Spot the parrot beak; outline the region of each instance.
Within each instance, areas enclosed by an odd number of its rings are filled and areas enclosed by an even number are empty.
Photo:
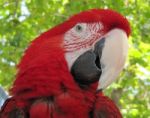
[[[124,66],[126,57],[127,57],[128,51],[128,38],[126,32],[120,29],[113,29],[104,36],[105,38],[105,44],[103,48],[102,53],[100,60],[100,61],[102,72],[99,82],[98,89],[103,89],[110,85],[113,81],[115,81],[122,70]]]
[[[113,82],[117,77],[123,68],[126,56],[127,56],[128,49],[127,36],[125,32],[123,30],[119,29],[114,29],[103,36],[99,39],[97,41],[94,45],[94,49],[92,51],[92,49],[85,52],[76,59],[71,68],[71,72],[75,80],[80,85],[89,85],[91,84],[99,81],[98,88],[99,89],[103,89],[105,88]]]
[[[84,53],[77,58],[73,65],[71,69],[71,72],[74,78],[79,84],[80,85],[86,85],[84,84],[88,85],[90,84],[98,81],[100,77],[102,72],[100,63],[100,59],[102,54],[103,45],[104,47],[105,38],[103,38],[99,40],[94,46],[94,50],[89,50]]]

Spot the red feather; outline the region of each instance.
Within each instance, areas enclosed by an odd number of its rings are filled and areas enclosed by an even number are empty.
[[[111,114],[114,112],[118,113],[118,116],[114,118],[119,118],[121,117],[120,113],[116,107],[111,100],[104,96],[100,95],[96,96],[97,83],[90,86],[86,89],[81,89],[78,85],[74,80],[68,68],[67,63],[64,56],[65,51],[62,45],[64,34],[67,31],[71,28],[76,24],[80,22],[102,22],[104,26],[105,32],[107,32],[113,28],[120,28],[124,30],[129,36],[130,32],[130,27],[128,22],[126,19],[116,12],[111,10],[106,10],[94,9],[92,10],[85,11],[73,16],[68,20],[61,24],[51,29],[44,33],[34,40],[25,52],[24,56],[22,57],[21,61],[18,66],[18,72],[15,81],[11,90],[12,95],[15,102],[12,99],[4,108],[2,116],[5,114],[9,114],[8,111],[13,111],[16,107],[19,109],[23,109],[26,114],[32,118],[90,118],[89,114],[92,112],[95,114],[94,118],[99,118],[95,116],[98,110],[103,112],[103,109],[107,114],[107,112]],[[94,102],[95,104],[95,112],[94,109]],[[110,108],[114,109],[112,112]],[[1,117],[4,118],[9,118],[7,117]]]

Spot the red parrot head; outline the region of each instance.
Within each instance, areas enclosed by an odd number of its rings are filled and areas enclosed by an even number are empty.
[[[127,39],[130,34],[130,27],[127,19],[118,13],[112,10],[96,9],[91,9],[93,10],[88,10],[80,13],[73,16],[68,20],[61,24],[53,28],[42,34],[37,38],[33,41],[26,51],[19,65],[19,69],[18,78],[23,78],[24,73],[30,72],[30,76],[25,78],[31,78],[31,82],[35,76],[34,72],[36,71],[37,78],[41,78],[43,79],[50,74],[53,75],[56,70],[61,70],[60,64],[65,63],[66,72],[70,72],[72,76],[76,82],[80,85],[89,85],[92,83],[98,82],[98,89],[102,89],[105,88],[114,81],[122,69],[127,55],[128,50],[128,46]],[[17,78],[15,84],[20,83]],[[45,66],[49,66],[49,68],[44,68]],[[65,62],[61,61],[65,59]],[[35,71],[34,67],[37,67]],[[37,69],[40,68],[40,70]]]

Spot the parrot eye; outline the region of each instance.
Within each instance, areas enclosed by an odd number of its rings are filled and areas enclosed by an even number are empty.
[[[82,26],[80,25],[78,25],[75,27],[77,32],[81,32],[82,30]]]
[[[75,27],[75,31],[79,33],[80,33],[84,30],[85,24],[77,24]]]

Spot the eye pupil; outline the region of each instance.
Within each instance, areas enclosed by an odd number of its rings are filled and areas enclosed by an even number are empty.
[[[77,27],[78,30],[81,30],[82,28],[79,24]]]
[[[82,26],[81,25],[77,25],[76,27],[76,31],[82,31]]]

